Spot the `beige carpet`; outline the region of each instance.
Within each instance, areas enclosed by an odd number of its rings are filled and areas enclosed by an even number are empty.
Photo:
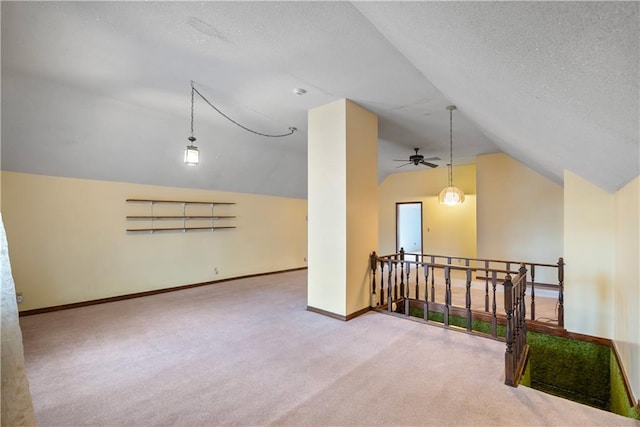
[[[503,343],[371,312],[346,323],[306,311],[306,270],[229,282],[150,297],[21,318],[27,370],[39,426],[121,425],[139,426],[158,425],[201,426],[230,425],[560,425],[623,425],[640,426],[639,422],[521,387],[515,389],[503,385]]]

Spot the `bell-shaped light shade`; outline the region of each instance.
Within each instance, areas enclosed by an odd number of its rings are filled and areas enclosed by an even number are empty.
[[[184,163],[187,165],[198,165],[199,161],[199,151],[197,147],[193,145],[188,145],[185,150],[184,155]]]
[[[441,191],[439,195],[439,203],[451,206],[458,205],[463,203],[465,199],[464,193],[458,188],[454,186],[448,186]]]

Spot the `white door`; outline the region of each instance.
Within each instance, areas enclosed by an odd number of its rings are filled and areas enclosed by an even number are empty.
[[[404,248],[405,253],[422,253],[422,202],[410,202],[408,203],[396,203],[396,252],[399,252],[400,248]]]

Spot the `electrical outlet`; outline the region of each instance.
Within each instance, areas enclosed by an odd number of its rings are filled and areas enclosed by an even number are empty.
[[[218,269],[217,268],[216,266],[213,270],[213,274],[216,275],[220,274],[219,273]]]
[[[16,293],[16,298],[17,304],[21,304],[23,301],[23,295],[20,291],[19,293]]]

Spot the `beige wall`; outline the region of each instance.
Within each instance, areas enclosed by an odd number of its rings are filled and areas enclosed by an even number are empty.
[[[615,229],[615,251],[613,300],[614,318],[614,338],[631,384],[636,397],[640,399],[640,261],[640,177],[638,177],[617,192],[614,197],[616,214]]]
[[[477,190],[479,195],[477,208],[478,236],[478,258],[516,260],[554,264],[563,256],[563,188],[508,156],[500,153],[477,156]],[[535,281],[547,283],[557,283],[557,274],[555,269],[538,269]]]
[[[379,186],[379,217],[380,254],[388,254],[396,252],[396,202],[422,202],[423,212],[423,253],[471,257],[476,257],[476,165],[454,166],[454,184],[464,191],[466,199],[462,206],[446,206],[438,203],[438,194],[447,184],[447,168],[427,169],[421,166],[419,170],[389,175]]]
[[[17,291],[24,294],[23,310],[39,308],[251,274],[305,267],[306,245],[306,200],[233,193],[54,177],[6,172],[2,172],[3,212]],[[148,207],[124,203],[127,198],[230,201],[238,203],[225,212],[238,216],[234,221],[237,229],[208,232],[167,232],[151,234],[126,234],[125,229],[135,225],[125,219],[126,215],[139,214]]]
[[[616,217],[615,213],[614,196],[572,173],[565,170],[564,179],[564,248],[566,262],[565,273],[565,327],[570,331],[608,338],[613,338],[613,298],[614,234]]]

